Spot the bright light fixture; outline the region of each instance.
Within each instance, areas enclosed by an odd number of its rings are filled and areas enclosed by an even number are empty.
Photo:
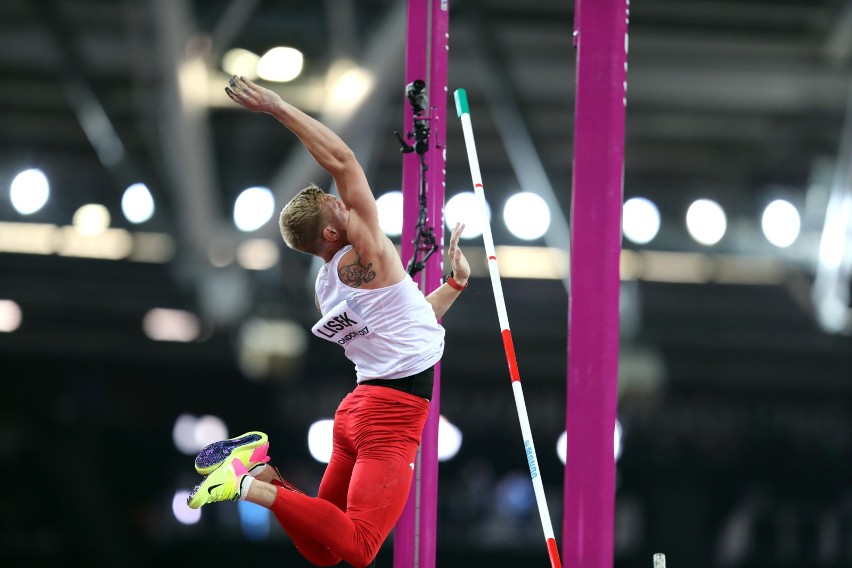
[[[333,424],[333,419],[323,419],[315,422],[309,427],[308,436],[308,448],[311,455],[316,461],[323,463],[328,463],[330,459],[332,450]]]
[[[103,234],[109,228],[110,220],[110,214],[106,207],[100,204],[88,204],[80,207],[74,214],[72,220],[72,224],[80,235],[89,236],[95,236]]]
[[[614,444],[613,448],[614,452],[614,459],[617,463],[622,453],[622,437],[623,433],[622,426],[619,420],[616,419],[613,438]],[[557,456],[564,465],[567,461],[567,432],[564,430],[557,440],[556,446]]]
[[[172,434],[175,447],[182,453],[189,455],[194,455],[211,443],[220,440],[228,439],[228,429],[225,423],[220,417],[212,415],[206,415],[198,417],[188,413],[180,414],[174,423]]]
[[[223,440],[228,438],[228,429],[224,421],[220,417],[213,415],[203,415],[196,421],[194,429],[194,440],[198,448],[202,449],[208,445],[216,441]]]
[[[233,48],[225,52],[222,58],[222,69],[229,75],[233,75],[242,76],[252,80],[258,77],[257,72],[260,56],[248,50],[240,48]]]
[[[152,217],[155,210],[154,200],[147,186],[143,183],[135,183],[127,187],[122,197],[121,205],[123,214],[128,221],[135,224],[139,224],[148,220]]]
[[[447,461],[456,456],[461,447],[463,438],[461,430],[442,415],[439,415],[437,452],[439,462]]]
[[[183,310],[160,308],[155,308],[148,311],[142,321],[143,330],[150,339],[158,341],[190,342],[197,339],[201,332],[201,325],[197,317],[193,314]]]
[[[335,67],[334,71],[329,74],[333,76],[330,85],[326,106],[330,113],[340,117],[346,116],[364,100],[373,88],[375,80],[371,72],[348,62],[344,62]]]
[[[180,452],[186,455],[195,455],[200,450],[195,441],[195,427],[197,419],[193,414],[183,413],[177,418],[173,427],[172,435],[175,446]]]
[[[471,239],[482,235],[484,228],[478,199],[474,192],[462,192],[453,196],[446,202],[444,212],[447,227],[452,230],[456,223],[460,222],[465,224],[465,229],[461,236],[462,239]],[[486,217],[490,223],[490,209],[486,204]]]
[[[10,198],[13,206],[19,214],[26,215],[31,214],[40,210],[47,202],[49,195],[49,184],[46,176],[41,170],[33,168],[25,170],[16,175],[11,184],[10,189]]]
[[[506,202],[503,213],[505,223],[510,232],[516,237],[523,240],[534,240],[543,236],[549,228],[551,217],[549,207],[542,197],[534,193],[527,192],[513,194]]]
[[[304,355],[308,347],[308,339],[304,327],[295,321],[289,320],[276,320],[253,317],[246,320],[242,325],[239,332],[240,342],[256,352],[261,352],[272,355],[295,358]]]
[[[18,329],[22,321],[22,312],[18,304],[11,300],[0,299],[0,332],[12,332]]]
[[[274,82],[288,82],[299,76],[302,70],[304,61],[303,55],[299,50],[289,47],[275,47],[266,52],[260,59],[257,64],[257,75],[262,79]]]
[[[378,207],[379,221],[380,226],[385,234],[389,236],[398,236],[402,234],[403,214],[403,194],[399,191],[389,191],[378,198],[376,202]]]
[[[785,248],[791,245],[798,238],[801,226],[801,221],[797,208],[787,201],[779,199],[770,203],[763,212],[761,223],[763,232],[769,242],[780,248]]]
[[[250,232],[258,229],[271,219],[274,212],[275,204],[274,198],[270,190],[265,187],[251,187],[242,191],[236,199],[233,212],[234,223],[239,230],[246,232]]]
[[[268,239],[247,239],[238,246],[236,250],[236,260],[244,269],[261,271],[271,268],[277,264],[280,257],[279,248],[275,241]]]
[[[654,203],[647,199],[642,197],[634,197],[626,201],[623,206],[623,233],[626,238],[636,244],[648,244],[657,234],[660,227],[660,215],[658,209]]]
[[[201,509],[191,509],[187,504],[187,500],[191,493],[187,489],[182,489],[175,492],[172,501],[172,511],[175,518],[178,522],[184,525],[193,525],[199,522],[201,515]]]
[[[687,229],[695,241],[706,246],[711,246],[719,242],[726,232],[727,224],[725,213],[720,205],[710,199],[699,199],[692,203],[688,209],[686,217]]]

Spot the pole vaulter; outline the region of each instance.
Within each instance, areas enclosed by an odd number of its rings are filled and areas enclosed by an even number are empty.
[[[405,81],[405,125],[414,125],[406,137],[399,136],[403,153],[403,230],[401,244],[401,258],[411,258],[406,269],[426,295],[442,284],[443,216],[445,165],[445,118],[447,103],[448,28],[448,0],[408,0]],[[437,448],[440,401],[441,370],[439,362],[435,367],[434,386],[429,415],[424,428],[409,499],[394,532],[394,568],[435,568],[436,556],[438,462]]]
[[[619,326],[619,263],[621,244],[626,87],[628,0],[575,0],[574,26],[577,54],[573,179],[571,215],[571,286],[569,302],[567,413],[567,456],[565,474],[563,554],[567,566],[582,568],[611,568],[613,564],[615,469],[613,440],[616,417]]]
[[[561,564],[546,500],[522,388],[502,288],[494,245],[487,213],[488,209],[477,155],[466,93],[464,89],[458,89],[454,93],[456,107],[462,126],[475,194],[479,205],[486,256],[497,309],[498,317],[522,434],[524,446],[551,565],[552,568],[560,568]]]

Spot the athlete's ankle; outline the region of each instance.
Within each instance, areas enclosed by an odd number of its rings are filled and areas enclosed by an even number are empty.
[[[245,493],[241,495],[241,499],[260,505],[267,508],[271,508],[274,504],[278,493],[278,488],[274,485],[255,478],[245,487]]]

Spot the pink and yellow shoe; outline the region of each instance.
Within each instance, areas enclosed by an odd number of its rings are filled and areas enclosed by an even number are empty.
[[[250,473],[261,465],[265,464],[270,460],[267,454],[268,448],[268,437],[264,432],[253,431],[231,439],[214,442],[205,447],[195,458],[195,470],[202,475],[209,475],[220,466],[231,458],[236,457],[240,458]]]
[[[197,509],[206,504],[216,502],[230,500],[238,500],[240,496],[242,483],[249,476],[249,472],[244,463],[237,457],[232,457],[225,461],[220,467],[216,469],[194,488],[187,500],[189,508]]]

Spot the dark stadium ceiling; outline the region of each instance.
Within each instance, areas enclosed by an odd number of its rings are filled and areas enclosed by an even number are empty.
[[[16,298],[50,328],[38,337],[76,336],[78,349],[96,349],[119,321],[149,307],[231,306],[310,322],[310,264],[282,247],[279,267],[251,274],[213,269],[205,260],[210,243],[243,239],[232,226],[230,212],[238,192],[251,185],[269,185],[281,204],[307,181],[328,182],[291,135],[271,118],[247,114],[225,97],[221,55],[236,46],[260,53],[276,45],[296,46],[306,57],[302,77],[274,88],[294,103],[329,121],[359,153],[377,194],[400,186],[401,158],[393,130],[403,130],[404,1],[394,0],[259,1],[255,0],[3,0],[0,9],[0,187],[7,188],[16,172],[35,165],[49,174],[52,189],[50,205],[25,221],[66,226],[79,205],[98,201],[111,209],[113,226],[129,228],[118,209],[123,189],[140,180],[150,187],[158,208],[154,218],[135,230],[172,235],[178,249],[174,261],[160,268],[0,252],[0,298]],[[729,380],[764,384],[791,374],[791,385],[810,367],[818,384],[843,385],[852,374],[849,339],[819,330],[811,293],[831,184],[849,152],[843,133],[848,111],[852,52],[852,3],[836,0],[642,0],[632,3],[630,15],[625,197],[643,195],[659,205],[663,228],[652,244],[635,248],[646,270],[656,259],[704,275],[690,284],[638,278],[624,285],[625,336],[650,347],[681,380]],[[518,152],[533,147],[566,217],[570,201],[574,100],[573,2],[565,0],[478,0],[451,2],[449,90],[464,87],[470,96],[482,169],[495,211],[510,192],[526,187]],[[532,373],[559,374],[564,370],[567,298],[559,281],[513,280],[507,287],[508,308]],[[375,90],[347,119],[335,118],[323,104],[322,85],[334,62],[346,58],[375,73]],[[490,290],[485,279],[446,319],[451,336],[463,349],[474,349],[497,330]],[[727,210],[730,234],[709,250],[694,243],[682,229],[686,206],[699,197],[713,198]],[[791,200],[803,213],[801,238],[783,252],[764,243],[758,227],[761,209],[776,196]],[[448,121],[448,195],[468,189],[469,177],[459,123]],[[8,348],[38,351],[45,346],[22,331]],[[0,195],[0,222],[23,221],[9,205],[5,188]],[[499,354],[491,363],[466,363],[473,372],[503,372]],[[762,265],[774,278],[746,283]],[[497,244],[519,244],[495,226]],[[274,220],[257,233],[277,239]],[[748,275],[725,280],[744,266]],[[838,288],[848,296],[848,275]]]

